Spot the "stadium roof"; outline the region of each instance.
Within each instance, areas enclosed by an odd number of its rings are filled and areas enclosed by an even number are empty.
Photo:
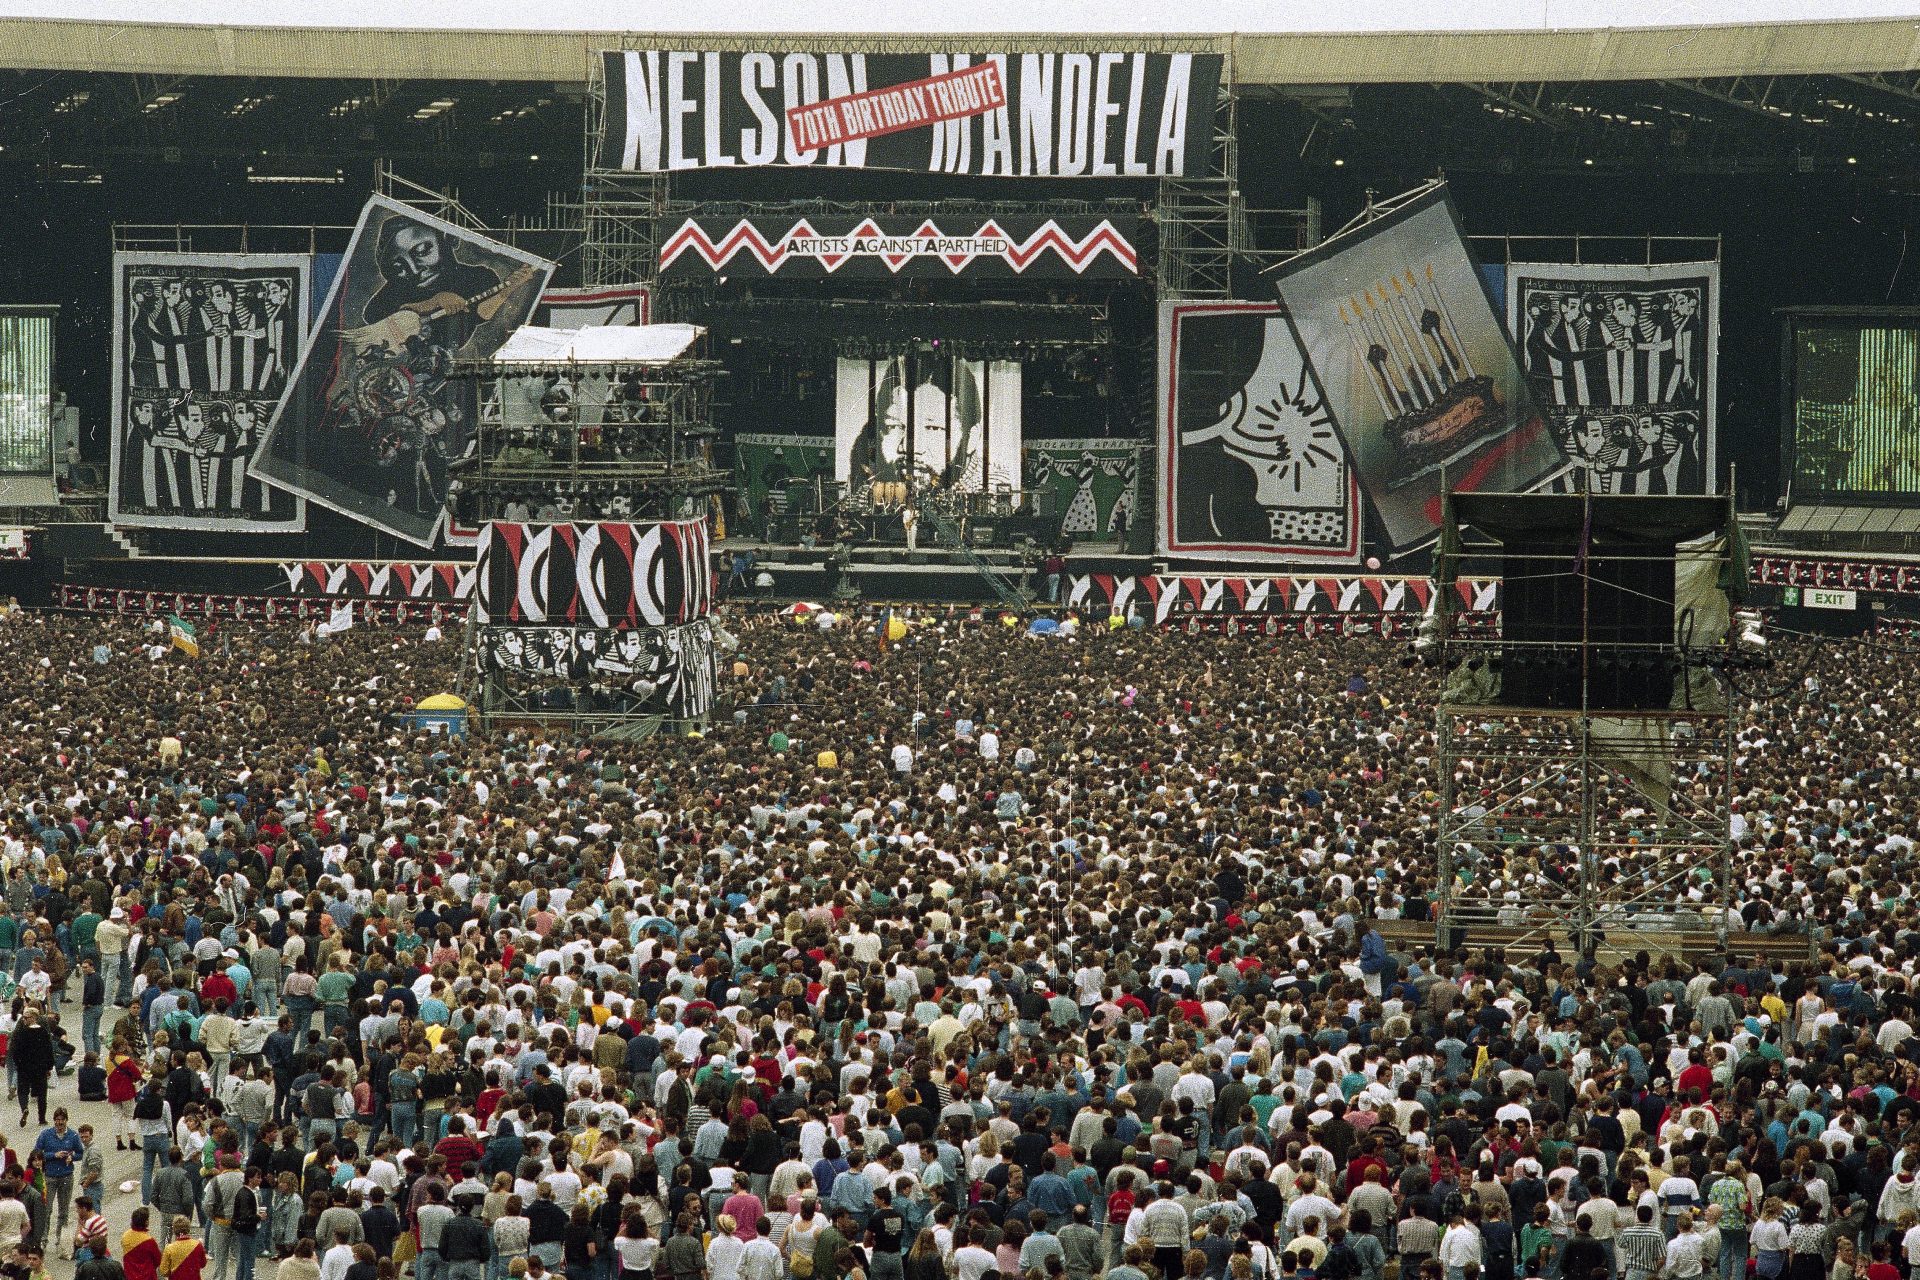
[[[1135,0],[1057,0],[1044,6],[1013,0],[951,0],[936,11],[943,30],[927,32],[925,6],[882,2],[863,7],[864,32],[836,30],[847,9],[795,0],[747,0],[709,7],[635,6],[588,0],[548,9],[505,0],[428,3],[424,0],[343,0],[325,7],[221,0],[179,0],[166,6],[129,0],[16,0],[1,7],[0,67],[141,74],[545,82],[564,87],[584,82],[592,51],[613,45],[844,49],[856,51],[1005,50],[1072,47],[1214,49],[1231,53],[1234,78],[1243,86],[1341,84],[1610,81],[1914,71],[1920,68],[1920,25],[1911,1],[1837,0],[1816,6],[1791,0],[1610,0],[1479,0],[1474,5],[1357,0],[1340,7],[1295,0],[1226,0],[1205,7],[1200,30],[1173,27],[1193,10]],[[643,16],[652,29],[641,33],[628,25]]]

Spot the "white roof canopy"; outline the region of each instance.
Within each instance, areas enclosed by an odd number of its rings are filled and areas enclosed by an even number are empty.
[[[512,333],[491,359],[496,366],[545,366],[571,363],[596,364],[662,365],[682,357],[706,331],[704,326],[685,324],[657,324],[641,326],[589,326],[571,330],[524,325]]]

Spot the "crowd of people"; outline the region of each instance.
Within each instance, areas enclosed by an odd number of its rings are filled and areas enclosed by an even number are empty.
[[[736,617],[721,710],[704,734],[607,743],[527,730],[443,737],[408,727],[411,702],[457,683],[458,640],[357,628],[317,640],[283,627],[203,629],[193,658],[138,621],[37,613],[0,620],[7,737],[0,739],[6,1070],[24,1136],[0,1150],[0,1272],[32,1280],[69,1256],[83,1280],[528,1280],[1504,1280],[1903,1279],[1920,1263],[1920,1046],[1911,811],[1920,728],[1899,647],[1775,645],[1786,689],[1739,691],[1732,902],[1741,926],[1809,934],[1807,961],[1557,951],[1546,933],[1522,947],[1437,952],[1378,926],[1433,916],[1439,803],[1431,673],[1383,639],[1220,636],[1089,625],[1037,639],[991,615],[939,613],[883,644],[867,621]],[[1508,847],[1506,867],[1563,875],[1573,849]],[[1702,908],[1694,880],[1648,890]]]

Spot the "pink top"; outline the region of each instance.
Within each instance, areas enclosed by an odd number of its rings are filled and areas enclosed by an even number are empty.
[[[743,1241],[750,1241],[757,1237],[757,1225],[761,1217],[765,1216],[766,1210],[760,1198],[748,1192],[736,1192],[725,1200],[721,1211],[734,1219],[736,1224],[735,1235]]]

